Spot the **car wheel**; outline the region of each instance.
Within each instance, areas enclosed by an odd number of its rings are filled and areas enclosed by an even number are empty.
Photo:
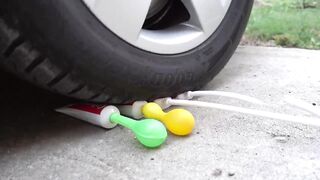
[[[102,0],[56,0],[36,1],[11,0],[0,2],[0,50],[3,57],[0,62],[1,66],[22,78],[46,89],[68,96],[83,100],[104,103],[123,103],[138,100],[154,99],[160,97],[174,96],[182,92],[201,88],[213,78],[222,68],[233,54],[245,29],[250,14],[253,0],[140,0],[136,1],[128,0],[118,0],[114,1]]]

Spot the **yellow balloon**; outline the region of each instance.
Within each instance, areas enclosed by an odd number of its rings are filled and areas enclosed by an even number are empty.
[[[142,111],[145,117],[147,118],[156,119],[162,122],[172,134],[183,136],[191,133],[195,125],[195,121],[193,116],[189,111],[182,109],[176,109],[172,110],[167,113],[164,112],[158,104],[154,103],[147,103],[147,104],[143,106]]]

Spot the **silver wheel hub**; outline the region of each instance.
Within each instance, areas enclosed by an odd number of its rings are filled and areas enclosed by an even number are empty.
[[[228,10],[232,0],[181,0],[182,3],[187,11],[188,11],[189,17],[186,21],[177,23],[161,29],[148,29],[144,27],[144,24],[147,19],[159,13],[167,4],[168,0],[83,0],[96,17],[109,29],[118,36],[129,43],[137,47],[150,52],[161,54],[175,54],[184,52],[195,48],[209,38],[219,26]]]

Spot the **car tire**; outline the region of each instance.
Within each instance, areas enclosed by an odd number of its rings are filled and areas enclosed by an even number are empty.
[[[100,103],[129,103],[135,100],[149,100],[161,97],[173,96],[186,91],[200,89],[206,84],[220,71],[230,58],[238,45],[247,23],[251,11],[253,0],[232,0],[227,12],[217,28],[204,42],[189,50],[179,53],[167,53],[163,54],[144,50],[129,43],[107,28],[81,0],[62,0],[32,1],[12,0],[0,2],[0,51],[2,58],[0,64],[3,68],[34,84],[57,93],[82,100]]]

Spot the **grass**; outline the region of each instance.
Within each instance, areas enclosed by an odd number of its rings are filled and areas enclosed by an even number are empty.
[[[320,0],[306,0],[303,8],[302,0],[265,0],[263,1],[259,0],[261,4],[254,8],[247,29],[245,37],[251,41],[269,42],[271,41],[280,46],[313,49],[320,49]]]

